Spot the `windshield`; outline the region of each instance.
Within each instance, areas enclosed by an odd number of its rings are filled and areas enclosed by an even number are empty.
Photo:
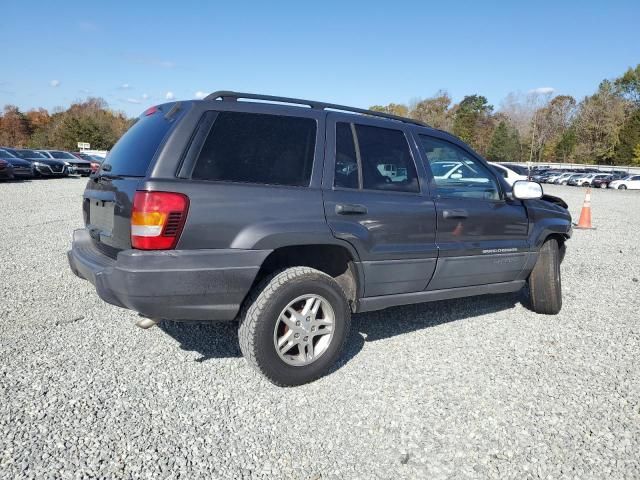
[[[41,153],[33,150],[24,149],[26,150],[20,150],[17,152],[19,156],[23,158],[38,159],[46,159],[47,157]]]
[[[0,149],[0,158],[16,158],[14,155],[7,151],[3,149]]]
[[[51,156],[56,159],[77,159],[73,155],[67,152],[61,151],[50,151]]]

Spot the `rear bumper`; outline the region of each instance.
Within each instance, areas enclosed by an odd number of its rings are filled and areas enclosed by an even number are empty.
[[[94,285],[99,296],[108,303],[133,310],[155,319],[188,320],[231,320],[235,318],[245,297],[249,290],[263,261],[271,250],[248,250],[230,249],[149,251],[129,250],[121,251],[115,260],[96,249],[88,232],[83,229],[74,231],[72,249],[67,253],[71,269],[78,277],[88,280]]]

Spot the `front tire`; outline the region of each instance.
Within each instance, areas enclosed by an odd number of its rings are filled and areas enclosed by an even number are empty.
[[[252,366],[274,384],[281,386],[295,386],[311,382],[323,376],[340,356],[347,338],[350,325],[350,309],[343,290],[332,277],[320,271],[306,267],[292,267],[270,276],[257,287],[248,300],[239,327],[239,343],[243,355]]]
[[[627,188],[627,186],[623,184],[619,186],[618,189],[622,190],[626,190]]]
[[[562,305],[561,276],[560,273],[560,248],[557,239],[548,239],[543,245],[539,253],[539,256],[528,280],[529,296],[532,310],[537,313],[549,315],[554,315],[560,312]]]

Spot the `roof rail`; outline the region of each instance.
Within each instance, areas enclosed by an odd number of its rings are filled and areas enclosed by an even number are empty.
[[[304,105],[314,109],[343,111],[384,118],[426,127],[431,127],[420,121],[396,115],[381,112],[335,104],[321,102],[294,98],[248,93],[229,91],[216,91],[205,97],[204,100],[209,100],[236,101],[239,99],[248,99],[291,104]]]

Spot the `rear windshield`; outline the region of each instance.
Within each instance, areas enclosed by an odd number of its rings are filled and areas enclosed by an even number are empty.
[[[175,104],[166,104],[158,107],[153,113],[143,113],[114,146],[103,163],[103,170],[105,165],[111,165],[109,173],[115,175],[141,177],[145,176],[149,166],[163,140],[175,122],[175,115],[168,119],[164,117]]]

